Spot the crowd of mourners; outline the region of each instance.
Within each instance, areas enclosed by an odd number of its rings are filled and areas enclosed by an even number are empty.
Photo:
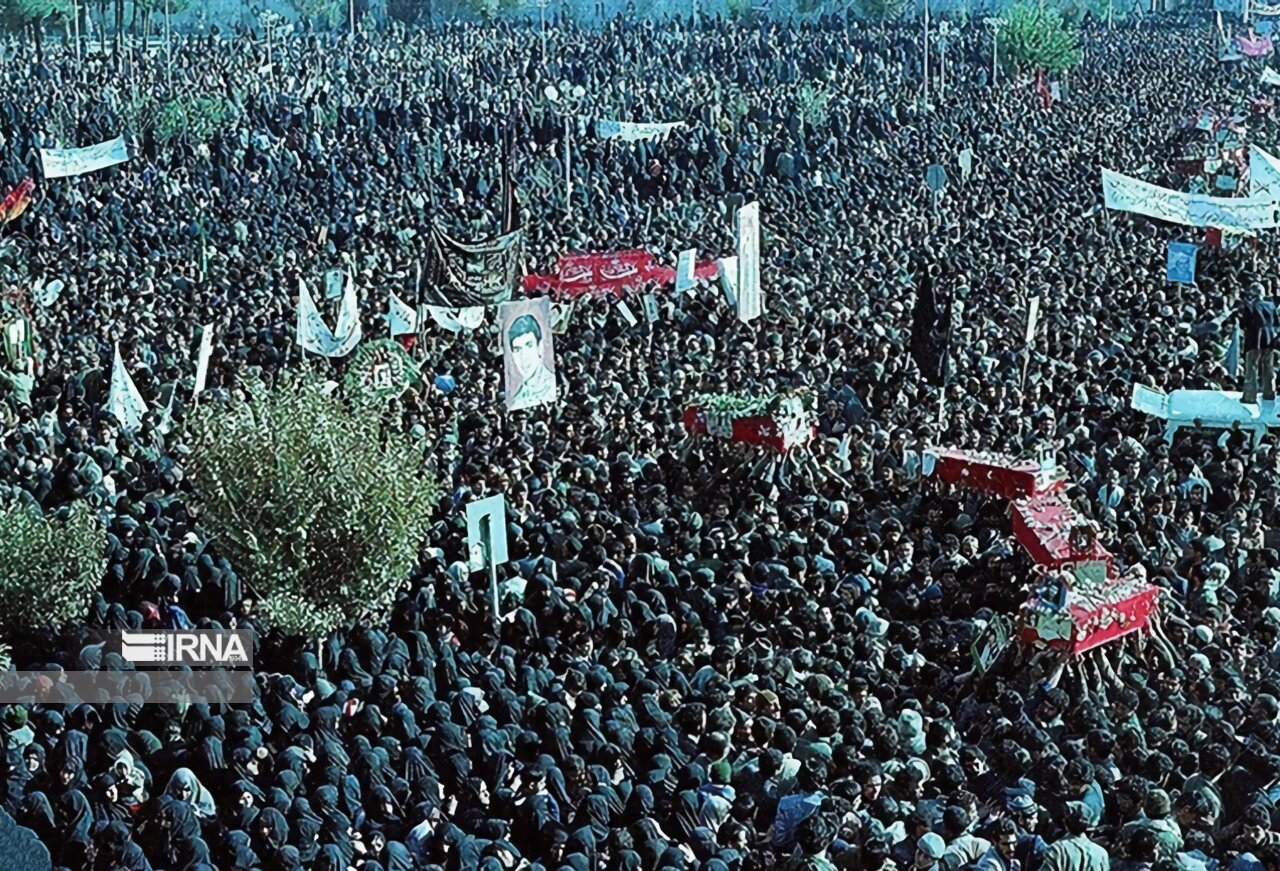
[[[515,165],[530,272],[549,272],[560,254],[644,247],[666,264],[688,246],[715,258],[733,253],[733,211],[744,202],[761,202],[766,315],[743,326],[713,285],[687,297],[659,287],[661,319],[631,326],[607,300],[581,302],[555,344],[561,401],[551,412],[505,413],[492,325],[453,334],[428,321],[413,351],[434,378],[396,401],[406,429],[428,440],[447,492],[415,573],[386,620],[339,626],[319,645],[256,663],[274,676],[255,705],[6,706],[0,712],[0,825],[33,829],[55,868],[83,871],[858,869],[862,871],[1280,871],[1280,454],[1275,437],[1186,432],[1166,445],[1161,424],[1128,408],[1130,385],[1239,389],[1222,360],[1240,295],[1278,290],[1274,235],[1202,248],[1196,284],[1165,282],[1165,244],[1203,234],[1101,210],[1100,167],[1167,184],[1184,120],[1203,111],[1243,114],[1246,140],[1270,147],[1276,128],[1257,69],[1219,66],[1207,18],[1188,28],[1131,16],[1083,32],[1083,59],[1044,100],[1029,71],[992,73],[990,33],[973,22],[930,58],[930,106],[922,106],[923,42],[919,22],[875,26],[844,16],[792,20],[614,21],[601,28],[471,23],[327,33],[177,35],[171,52],[10,42],[0,83],[0,182],[38,178],[36,202],[0,239],[6,312],[25,311],[36,327],[35,370],[0,377],[0,495],[47,509],[84,500],[108,522],[108,571],[84,623],[14,651],[15,661],[91,669],[103,633],[189,622],[270,631],[269,621],[187,503],[183,430],[152,417],[129,433],[104,410],[115,342],[148,404],[183,420],[201,324],[216,325],[209,388],[215,398],[298,365],[293,335],[298,280],[348,265],[359,288],[369,334],[383,330],[387,291],[410,292],[433,219],[461,239],[493,234],[500,220],[503,125],[517,118]],[[1035,578],[1001,504],[912,480],[910,452],[931,443],[1028,455],[1051,449],[1070,475],[1072,505],[1097,524],[1121,571],[1139,565],[1162,588],[1173,661],[1128,647],[1107,651],[1123,686],[1050,685],[1024,657],[978,672],[971,645],[992,618],[1013,616]],[[820,398],[815,474],[759,473],[760,449],[686,439],[679,415],[699,393],[770,391],[807,386]],[[485,573],[469,574],[461,505],[504,492],[512,526],[500,631],[490,627]],[[959,303],[945,404],[906,351],[915,291],[925,276]],[[130,163],[73,179],[39,180],[37,147],[92,144],[126,133]],[[223,96],[233,109],[206,141],[158,136],[153,106],[176,94]],[[663,142],[599,141],[594,119],[687,123]],[[936,203],[923,184],[927,165],[944,165],[951,180]],[[1039,295],[1042,328],[1027,348],[1024,311]],[[65,289],[46,307],[28,292],[57,278]]]

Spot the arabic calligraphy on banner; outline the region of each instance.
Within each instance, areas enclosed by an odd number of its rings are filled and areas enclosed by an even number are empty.
[[[39,149],[45,179],[72,176],[91,172],[129,161],[128,149],[123,136],[114,139],[84,148],[62,149]]]
[[[627,142],[645,139],[665,140],[674,129],[685,126],[683,122],[659,123],[640,123],[601,119],[596,122],[596,133],[599,138],[606,139],[619,138]]]
[[[638,249],[621,251],[566,255],[559,259],[555,273],[547,275],[531,274],[524,277],[524,288],[531,292],[549,292],[559,297],[598,296],[621,296],[624,292],[649,284],[666,285],[675,279],[675,269],[657,264],[652,253]],[[697,264],[694,273],[697,278],[709,279],[715,276],[714,263]]]
[[[1189,194],[1153,185],[1104,168],[1102,175],[1105,208],[1141,214],[1156,219],[1189,226],[1212,227],[1242,231],[1277,227],[1276,203],[1269,197],[1232,198]]]

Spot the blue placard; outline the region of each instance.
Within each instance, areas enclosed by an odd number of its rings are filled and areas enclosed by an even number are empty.
[[[1198,245],[1192,243],[1178,242],[1170,242],[1168,246],[1166,276],[1168,281],[1177,283],[1194,284],[1198,249]]]

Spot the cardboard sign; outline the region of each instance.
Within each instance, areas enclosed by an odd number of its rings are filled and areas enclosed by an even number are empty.
[[[490,565],[497,567],[508,562],[508,549],[505,495],[498,494],[493,496],[468,503],[466,509],[469,567],[474,571],[482,570]]]

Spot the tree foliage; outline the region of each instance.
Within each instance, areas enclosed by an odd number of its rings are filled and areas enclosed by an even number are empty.
[[[339,397],[325,393],[312,378],[274,386],[251,385],[246,398],[200,406],[188,423],[194,442],[190,476],[203,522],[236,563],[278,627],[289,633],[314,637],[348,619],[385,611],[418,560],[419,546],[435,503],[438,488],[424,472],[422,445],[401,434],[388,432],[375,405],[357,402],[349,409]]]
[[[0,0],[0,18],[11,30],[19,30],[32,24],[36,24],[55,16],[66,16],[71,14],[72,6],[70,0]]]
[[[754,5],[755,0],[727,0],[728,15],[731,20],[744,23],[756,20],[758,17],[758,13]]]
[[[346,0],[289,0],[290,4],[301,18],[309,22],[315,27],[336,27],[346,21],[348,14],[348,6]]]
[[[416,24],[421,17],[424,9],[424,0],[387,0],[387,14],[393,20],[409,26]]]
[[[874,22],[883,22],[898,19],[908,7],[908,0],[857,0],[857,7],[862,17]]]
[[[806,123],[816,127],[822,127],[826,125],[829,113],[828,104],[832,96],[831,89],[814,82],[806,82],[801,84],[797,90],[797,105],[800,117]]]
[[[29,629],[48,628],[85,615],[91,594],[101,582],[106,569],[105,531],[96,517],[84,506],[66,507],[46,517],[35,507],[12,504],[0,505],[0,625],[7,629]]]
[[[1000,55],[1009,66],[1039,68],[1055,72],[1067,69],[1079,63],[1081,56],[1077,29],[1067,23],[1057,9],[1023,1],[1006,11],[1003,16],[1005,23],[998,36]]]
[[[161,15],[167,13],[171,15],[177,15],[187,10],[192,5],[192,0],[134,0],[135,6],[144,12],[150,12]]]
[[[184,95],[173,98],[161,106],[154,125],[156,138],[162,142],[185,136],[197,142],[207,142],[222,127],[228,122],[233,110],[229,100],[217,94],[204,96]]]

